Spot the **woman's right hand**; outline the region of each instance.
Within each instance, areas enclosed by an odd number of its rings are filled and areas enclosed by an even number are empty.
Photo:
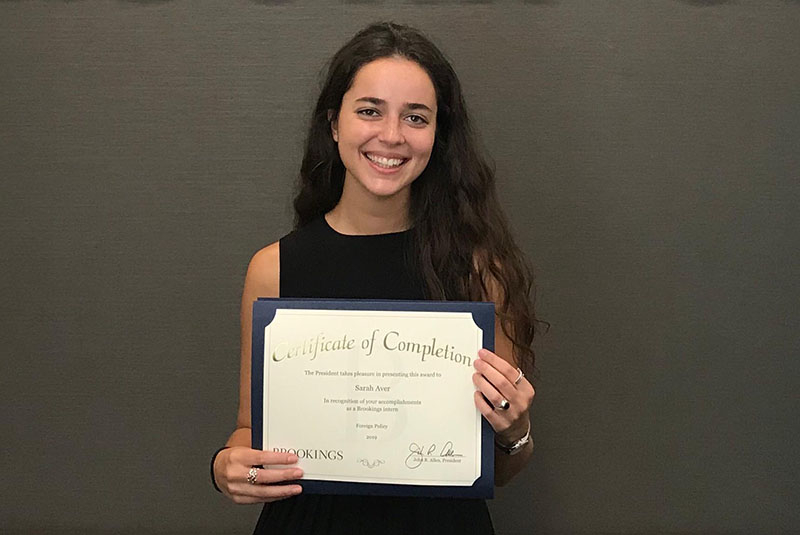
[[[213,470],[216,484],[225,495],[238,504],[248,504],[264,502],[272,502],[294,496],[302,492],[301,486],[296,484],[278,484],[286,481],[297,480],[302,476],[303,472],[300,468],[291,466],[285,467],[279,465],[294,465],[299,459],[293,454],[256,450],[246,447],[231,447],[221,451],[214,461]],[[248,475],[253,467],[257,468],[256,482],[252,483],[248,481]]]

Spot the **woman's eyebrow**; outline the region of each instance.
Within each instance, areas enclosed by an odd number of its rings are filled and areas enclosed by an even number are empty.
[[[379,98],[373,97],[362,97],[357,99],[356,98],[355,102],[366,102],[371,103],[375,105],[383,105],[386,103],[385,100]]]
[[[386,104],[386,100],[375,97],[362,97],[355,100],[355,102],[367,102],[377,106],[382,106]],[[405,103],[405,108],[413,110],[425,110],[432,113],[433,111],[430,107],[424,104],[420,103]]]
[[[415,110],[424,110],[433,113],[432,109],[426,105],[421,103],[407,103],[406,106],[408,109]]]

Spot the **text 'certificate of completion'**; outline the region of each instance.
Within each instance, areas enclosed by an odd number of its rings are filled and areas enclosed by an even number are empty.
[[[491,430],[474,405],[473,363],[480,348],[494,348],[494,308],[493,303],[413,301],[363,301],[288,299],[260,299],[254,303],[251,386],[253,448],[297,454],[304,476],[300,483],[309,493],[489,497],[493,494],[493,451]]]

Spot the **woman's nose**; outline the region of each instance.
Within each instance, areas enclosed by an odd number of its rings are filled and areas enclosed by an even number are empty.
[[[387,144],[394,145],[401,144],[404,140],[399,119],[388,119],[383,122],[382,127],[378,137],[379,141]]]

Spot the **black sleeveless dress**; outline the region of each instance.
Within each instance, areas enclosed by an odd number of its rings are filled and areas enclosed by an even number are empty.
[[[289,234],[280,241],[280,296],[287,297],[372,299],[424,299],[424,289],[421,279],[409,269],[407,259],[411,245],[409,232],[361,236],[342,235],[331,228],[323,217]],[[301,495],[265,505],[255,529],[255,534],[307,534],[346,535],[375,533],[388,535],[449,534],[494,534],[493,527],[485,501],[473,499],[426,498],[406,498],[375,496]]]

